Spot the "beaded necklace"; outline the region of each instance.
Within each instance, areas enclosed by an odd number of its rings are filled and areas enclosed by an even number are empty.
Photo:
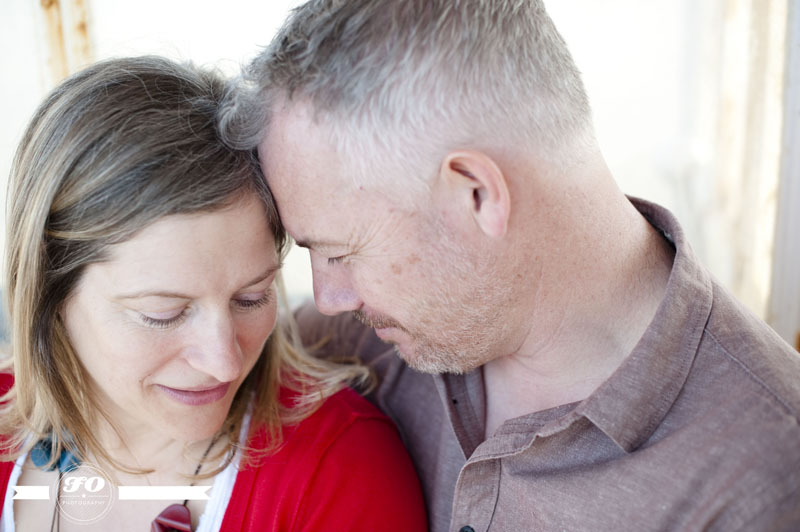
[[[60,501],[61,482],[64,474],[80,466],[81,462],[74,451],[66,446],[63,447],[59,457],[52,466],[47,467],[53,453],[52,436],[47,436],[36,443],[30,453],[31,461],[36,467],[48,472],[58,470],[58,485],[51,523],[50,532],[60,532],[60,513],[58,509]],[[181,504],[173,504],[164,509],[151,523],[151,532],[192,532],[191,523],[191,513],[187,506],[188,498]],[[216,434],[212,439],[197,465],[193,474],[194,478],[199,474],[200,470],[212,447],[216,444],[220,435]],[[193,486],[195,481],[193,480],[189,486]]]

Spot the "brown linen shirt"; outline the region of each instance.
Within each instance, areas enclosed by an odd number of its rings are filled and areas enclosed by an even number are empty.
[[[617,371],[585,400],[507,420],[490,439],[484,439],[485,399],[481,369],[466,375],[426,375],[410,370],[390,348],[348,314],[330,318],[319,315],[310,305],[297,312],[301,330],[308,343],[330,335],[323,354],[357,354],[375,369],[380,383],[368,397],[397,422],[423,482],[432,532],[569,531],[627,531],[702,530],[723,531],[800,530],[800,357],[766,325],[747,311],[696,261],[675,218],[665,209],[640,200],[632,200],[638,210],[677,247],[664,300],[645,334]]]

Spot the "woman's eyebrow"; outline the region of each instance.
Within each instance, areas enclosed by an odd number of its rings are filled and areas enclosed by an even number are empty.
[[[146,297],[159,297],[179,299],[191,299],[194,297],[185,293],[163,290],[143,290],[141,291],[118,295],[113,298],[119,300],[136,299]],[[270,267],[265,271],[246,283],[241,287],[248,287],[258,283],[266,279],[282,268],[282,263]]]
[[[119,300],[135,299],[147,297],[158,297],[180,299],[192,299],[190,295],[177,292],[158,290],[145,290],[126,294],[120,294],[114,297],[114,299]]]
[[[246,284],[242,285],[244,287],[248,287],[258,283],[269,277],[282,268],[283,264],[279,263],[270,267],[264,272]]]

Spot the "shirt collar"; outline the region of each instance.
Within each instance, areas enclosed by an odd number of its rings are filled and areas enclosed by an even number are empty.
[[[712,305],[712,283],[709,275],[697,261],[678,222],[668,210],[647,201],[631,198],[632,203],[649,222],[674,244],[676,253],[664,297],[651,323],[631,353],[613,375],[575,409],[575,413],[586,417],[626,452],[631,452],[648,440],[674,403],[684,384],[695,357]]]
[[[672,268],[663,299],[651,323],[631,353],[614,373],[587,398],[572,409],[557,407],[559,414],[554,420],[544,412],[536,418],[547,421],[535,433],[543,437],[563,430],[579,419],[586,418],[602,431],[626,452],[631,452],[648,440],[672,406],[683,387],[696,354],[711,309],[713,288],[710,276],[697,261],[678,222],[668,210],[647,201],[629,198],[638,211],[675,246],[676,250]],[[506,453],[530,443],[531,433],[521,434],[512,440],[482,443],[484,435],[485,394],[481,370],[476,370],[466,375],[436,375],[435,381],[454,431],[467,459],[480,446],[480,455]],[[500,430],[515,431],[506,423]]]

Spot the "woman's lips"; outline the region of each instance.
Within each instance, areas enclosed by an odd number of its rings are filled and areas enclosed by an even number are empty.
[[[162,385],[156,385],[166,394],[171,398],[181,403],[193,406],[208,404],[215,402],[223,398],[227,393],[230,383],[226,383],[210,388],[190,390],[173,388]]]

